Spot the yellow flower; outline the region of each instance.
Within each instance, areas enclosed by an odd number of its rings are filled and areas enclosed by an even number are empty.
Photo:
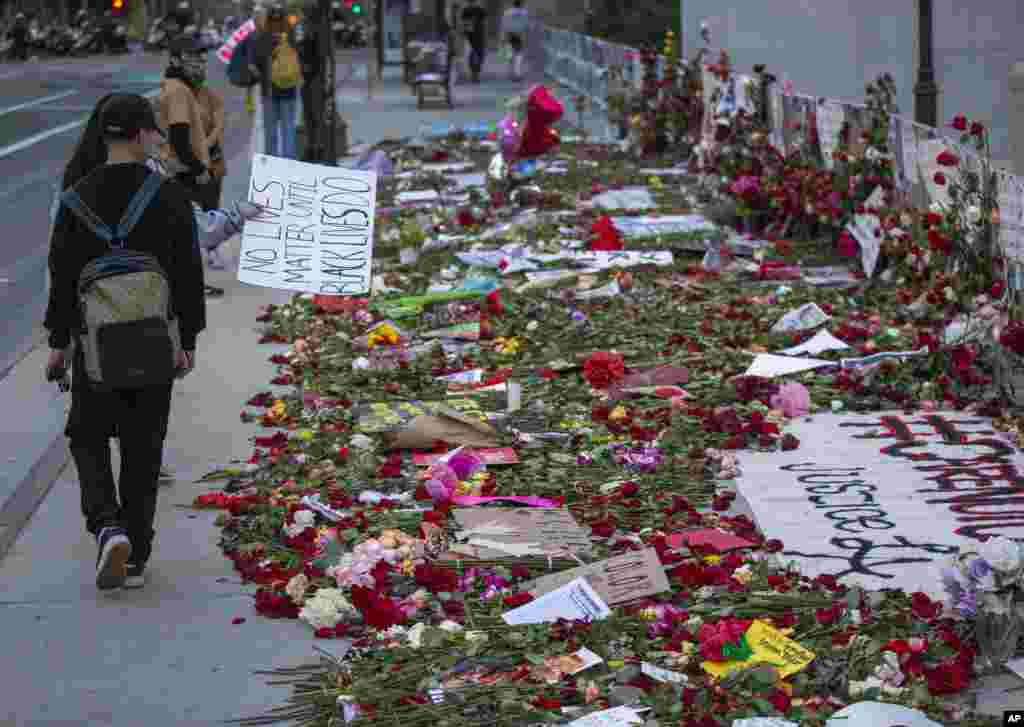
[[[718,565],[721,561],[721,557],[716,555],[711,555],[704,558],[704,562],[710,565]]]
[[[609,415],[609,420],[614,422],[619,421],[626,418],[627,414],[626,408],[620,405],[615,407]]]
[[[285,413],[286,406],[284,401],[278,399],[273,405],[270,409],[269,413],[272,417],[277,418],[283,417]]]
[[[407,559],[402,562],[401,569],[402,574],[407,577],[410,577],[414,575],[415,567],[415,561],[412,559]]]
[[[656,620],[657,616],[657,611],[654,607],[649,607],[642,610],[639,615],[642,620],[647,621],[652,621]]]
[[[519,351],[521,344],[518,338],[511,338],[499,337],[495,339],[494,344],[495,351],[504,355],[514,355]]]
[[[648,186],[654,189],[662,189],[664,186],[664,184],[660,178],[656,176],[651,176],[648,180]]]
[[[397,331],[389,325],[382,325],[376,329],[369,335],[367,343],[368,348],[373,348],[379,345],[386,345],[391,346],[399,344],[399,336]]]

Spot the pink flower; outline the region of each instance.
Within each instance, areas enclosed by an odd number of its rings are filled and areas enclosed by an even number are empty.
[[[810,408],[810,397],[808,389],[802,384],[797,382],[789,382],[781,385],[778,392],[770,398],[770,403],[773,408],[781,409],[788,418],[793,418],[808,415]]]
[[[786,80],[783,84],[783,94],[786,96],[792,96],[794,93],[794,83],[790,80]]]

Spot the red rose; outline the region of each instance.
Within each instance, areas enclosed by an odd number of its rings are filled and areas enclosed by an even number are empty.
[[[231,623],[234,625],[238,625],[243,624],[247,621],[245,617],[236,617],[234,618],[233,618]]]
[[[840,235],[837,250],[838,254],[843,257],[853,257],[857,255],[859,248],[859,244],[845,229]]]
[[[914,615],[921,620],[930,620],[936,618],[941,614],[943,606],[941,602],[933,602],[927,595],[922,592],[914,592],[911,597],[911,608]]]
[[[990,297],[997,299],[1002,297],[1005,290],[1004,284],[1000,281],[995,281],[992,285],[989,292]]]
[[[504,597],[503,600],[504,605],[510,608],[515,608],[526,604],[534,600],[533,596],[526,592],[519,593]]]
[[[933,228],[928,231],[928,239],[930,249],[936,252],[940,252],[947,255],[952,248],[952,241],[947,237],[943,235]]]
[[[624,246],[622,237],[618,230],[616,229],[608,216],[604,216],[591,226],[591,232],[594,236],[590,243],[590,249],[593,251],[616,251],[623,250]]]
[[[778,539],[768,539],[764,544],[764,549],[770,553],[774,553],[781,552],[785,547],[782,541]]]
[[[800,440],[792,434],[786,433],[781,440],[781,449],[784,451],[791,451],[797,449],[800,445]]]
[[[584,365],[583,375],[592,388],[599,389],[606,389],[612,384],[624,378],[625,374],[624,360],[622,355],[608,352],[594,352]]]
[[[937,185],[942,186],[946,184],[946,179],[945,175],[941,172],[936,172],[933,178],[933,180]]]
[[[945,150],[936,156],[936,161],[940,166],[953,167],[957,166],[959,162],[959,158],[949,151]]]
[[[840,604],[836,604],[829,608],[820,609],[816,610],[815,615],[816,621],[823,626],[832,624],[839,620],[843,612],[843,606]]]
[[[962,132],[967,130],[968,123],[966,117],[962,115],[958,115],[953,118],[951,124],[952,128]]]
[[[554,699],[550,699],[543,697],[538,697],[533,703],[535,707],[548,711],[555,711],[561,709],[561,701]]]
[[[632,497],[638,494],[640,489],[636,483],[628,482],[621,486],[619,491],[622,497]]]
[[[395,601],[370,589],[359,586],[353,586],[351,590],[351,600],[353,604],[361,613],[366,624],[377,630],[384,631],[396,625],[401,625],[406,619],[404,614]]]
[[[929,692],[934,696],[939,696],[952,694],[962,691],[968,687],[971,681],[971,671],[962,664],[953,662],[944,664],[936,668],[926,671],[926,676]]]
[[[615,530],[614,525],[606,521],[600,521],[602,522],[595,523],[591,525],[591,532],[594,537],[603,538],[609,538],[614,534]]]
[[[973,122],[970,129],[970,134],[977,137],[981,137],[984,132],[984,126],[979,122]]]
[[[784,714],[790,709],[791,704],[791,700],[788,694],[784,691],[776,688],[768,698],[768,700],[779,713]]]

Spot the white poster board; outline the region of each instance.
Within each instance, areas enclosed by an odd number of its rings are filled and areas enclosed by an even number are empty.
[[[674,216],[652,217],[648,216],[630,217],[612,217],[611,221],[614,227],[626,238],[635,238],[654,237],[661,235],[688,233],[705,230],[710,232],[717,228],[714,224],[701,215],[682,215]]]
[[[243,234],[238,276],[239,282],[285,290],[336,295],[359,295],[370,291],[377,179],[376,173],[312,164],[259,154],[253,158],[248,200],[266,207],[260,215],[246,223]]]
[[[794,561],[810,578],[822,574],[853,579],[872,588],[902,588],[909,592],[941,593],[938,566],[959,547],[973,545],[986,535],[1024,538],[1024,458],[992,428],[990,419],[954,412],[939,412],[908,416],[899,411],[865,415],[822,415],[796,421],[786,429],[800,440],[800,447],[788,452],[740,453],[742,473],[738,485],[765,536],[784,542],[783,560]]]

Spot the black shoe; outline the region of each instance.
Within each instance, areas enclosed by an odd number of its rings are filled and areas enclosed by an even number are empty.
[[[128,563],[127,570],[127,576],[124,582],[123,587],[127,589],[139,589],[144,587],[146,583],[145,564]]]
[[[123,585],[127,576],[127,564],[132,552],[131,544],[124,530],[119,527],[106,527],[101,530],[97,539],[99,548],[96,567],[96,584],[98,589],[105,590],[118,588]]]
[[[209,285],[205,285],[205,295],[212,297],[219,297],[224,295],[225,291],[224,289]]]

